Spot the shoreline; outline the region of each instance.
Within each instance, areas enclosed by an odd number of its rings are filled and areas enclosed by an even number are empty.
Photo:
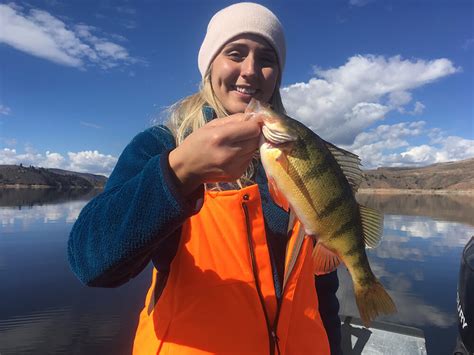
[[[91,186],[61,186],[39,185],[34,185],[12,184],[7,184],[5,185],[0,185],[0,190],[3,189],[17,189],[15,190],[31,189],[35,190],[42,189],[55,189],[59,190],[64,189],[64,190],[75,189],[102,189],[105,187]]]
[[[357,194],[361,194],[385,195],[464,195],[474,195],[474,190],[451,190],[441,189],[437,190],[433,189],[397,189],[389,188],[391,189],[383,188],[360,188],[357,192]]]
[[[453,190],[441,189],[437,190],[433,189],[405,189],[383,188],[360,188],[357,192],[357,194],[366,195],[437,195],[463,195],[465,196],[474,195],[474,190]],[[8,184],[0,185],[0,189],[18,189],[16,190],[31,189],[35,190],[42,189],[55,189],[59,190],[62,189],[66,190],[71,189],[102,189],[105,187],[92,186],[94,187],[84,186],[62,186],[38,185],[9,184]]]

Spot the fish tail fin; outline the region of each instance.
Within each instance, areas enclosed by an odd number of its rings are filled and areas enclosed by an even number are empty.
[[[360,315],[365,327],[369,327],[371,322],[380,314],[391,314],[397,312],[396,307],[390,296],[379,281],[377,280],[368,287],[363,287],[355,288],[356,301]]]

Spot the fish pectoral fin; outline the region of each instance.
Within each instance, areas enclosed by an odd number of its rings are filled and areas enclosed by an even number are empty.
[[[338,256],[324,246],[323,246],[321,242],[317,242],[315,247],[314,247],[312,255],[313,259],[313,269],[315,275],[321,275],[326,274],[333,271],[338,267],[341,262]]]
[[[269,176],[268,181],[269,191],[272,198],[275,203],[276,204],[283,209],[288,212],[290,208],[288,200],[285,197],[279,190],[274,179],[270,177]]]
[[[368,248],[375,248],[379,243],[381,239],[383,232],[383,214],[373,209],[369,208],[365,206],[359,205],[359,208],[362,226],[363,232],[363,236],[365,244]]]
[[[361,161],[359,157],[355,154],[345,150],[336,146],[331,143],[324,141],[325,144],[341,168],[349,183],[354,193],[358,190],[359,186],[363,179],[363,173],[361,169]]]
[[[289,162],[286,155],[284,151],[280,150],[278,154],[275,158],[276,162],[278,162],[281,166],[283,170],[287,173],[288,173],[289,169]]]

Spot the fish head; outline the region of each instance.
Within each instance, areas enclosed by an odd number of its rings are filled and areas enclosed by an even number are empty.
[[[245,112],[251,117],[259,118],[263,121],[262,132],[263,136],[261,142],[273,147],[278,147],[283,148],[291,145],[298,140],[298,134],[293,126],[290,118],[284,115],[277,113],[270,108],[270,105],[262,103],[256,99],[252,98]]]

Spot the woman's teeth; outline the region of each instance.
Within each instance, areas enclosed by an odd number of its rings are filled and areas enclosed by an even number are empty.
[[[236,90],[241,93],[251,95],[255,94],[256,90],[256,89],[249,88],[245,87],[236,87]]]

